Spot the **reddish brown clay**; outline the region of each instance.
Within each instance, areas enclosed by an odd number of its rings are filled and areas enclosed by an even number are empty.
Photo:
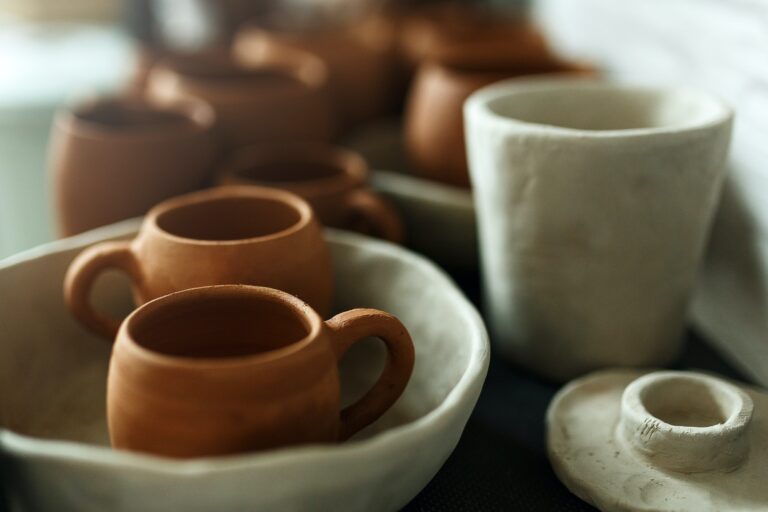
[[[480,9],[453,4],[438,4],[409,10],[400,14],[399,51],[407,67],[414,71],[420,64],[430,61],[453,62],[457,60],[478,62],[488,59],[497,61],[501,55],[508,62],[515,62],[519,65],[531,65],[542,59],[549,59],[551,54],[544,38],[538,30],[525,20],[519,19],[500,18]]]
[[[226,145],[229,149],[249,144],[288,140],[329,141],[334,135],[333,114],[329,96],[326,67],[318,58],[306,52],[287,48],[268,47],[262,50],[246,65],[224,54],[210,53],[184,56],[178,55],[157,64],[149,75],[146,95],[159,100],[171,100],[180,98],[199,97],[210,103],[216,112]]]
[[[392,206],[367,187],[368,167],[363,158],[355,152],[327,145],[313,144],[286,144],[282,145],[264,145],[247,147],[234,154],[221,168],[218,174],[218,183],[226,185],[257,185],[285,189],[302,197],[310,203],[321,222],[329,226],[355,230],[397,242],[402,242],[402,226],[399,218]]]
[[[210,176],[218,150],[213,133],[215,117],[211,108],[197,99],[162,106],[151,102],[130,98],[104,98],[85,102],[60,113],[54,123],[49,170],[53,185],[58,231],[61,236],[70,236],[87,230],[146,213],[152,206],[165,199],[202,188]]]
[[[117,337],[109,367],[107,401],[109,431],[113,447],[173,457],[199,457],[230,454],[307,443],[330,443],[344,440],[377,419],[392,406],[405,389],[414,365],[414,348],[408,332],[399,320],[384,312],[371,309],[356,309],[342,313],[326,322],[306,304],[285,292],[263,287],[229,285],[190,289],[159,298],[137,309],[124,322]],[[385,368],[375,385],[357,402],[341,410],[338,362],[351,345],[369,336],[380,337],[388,351]]]
[[[266,46],[288,47],[308,51],[319,57],[326,65],[329,71],[329,83],[341,127],[346,130],[392,111],[397,101],[397,57],[394,27],[385,17],[374,17],[363,20],[359,20],[345,26],[296,31],[251,27],[243,29],[235,40],[235,52],[244,62],[249,62]]]
[[[221,187],[174,198],[158,205],[149,212],[137,237],[132,241],[105,242],[86,249],[73,261],[67,272],[64,285],[65,301],[76,318],[88,328],[108,338],[113,338],[120,323],[95,311],[89,301],[92,285],[101,272],[111,267],[124,271],[131,277],[137,305],[182,289],[221,284],[253,284],[277,288],[297,296],[325,315],[329,313],[332,297],[332,276],[329,251],[311,207],[303,199],[286,191],[256,187]]]
[[[490,60],[462,64],[429,62],[421,66],[413,83],[406,110],[405,125],[405,143],[414,171],[426,178],[462,187],[470,187],[466,153],[462,107],[465,100],[477,89],[502,79],[532,74],[553,73],[568,73],[591,74],[591,69],[566,63],[554,58],[547,60],[541,59],[535,64],[520,66],[516,63],[494,63]]]

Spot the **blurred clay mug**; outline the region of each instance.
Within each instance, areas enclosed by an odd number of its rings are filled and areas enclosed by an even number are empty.
[[[286,191],[256,187],[221,187],[174,198],[158,205],[148,213],[136,238],[131,241],[110,241],[91,246],[77,256],[68,269],[64,285],[65,301],[75,317],[89,329],[105,337],[114,338],[121,322],[96,311],[90,301],[90,292],[97,277],[108,268],[115,268],[129,275],[132,280],[135,302],[140,304],[182,289],[223,284],[247,284],[274,287],[296,295],[324,315],[329,314],[332,297],[332,274],[329,251],[310,205],[299,197]]]
[[[405,139],[408,156],[414,171],[425,178],[461,187],[469,187],[470,183],[464,133],[463,104],[471,94],[482,87],[504,79],[526,75],[553,74],[593,75],[596,71],[588,66],[564,61],[552,56],[538,55],[533,58],[523,53],[519,55],[508,52],[502,58],[492,55],[477,55],[471,52],[472,46],[460,47],[468,53],[454,55],[442,61],[428,61],[419,67],[409,93],[404,123]]]
[[[290,140],[309,141],[329,141],[335,132],[332,107],[328,89],[327,69],[320,59],[306,52],[289,48],[265,47],[263,51],[246,64],[226,54],[206,53],[174,56],[158,63],[149,74],[146,91],[148,96],[159,101],[166,101],[198,97],[209,103],[216,112],[224,142],[228,149],[250,144]]]
[[[110,97],[85,101],[59,113],[54,123],[49,163],[59,235],[69,236],[98,227],[145,214],[151,207],[163,200],[202,188],[210,177],[218,150],[214,134],[215,115],[210,106],[198,100],[190,100],[161,105],[157,103],[130,97]]]
[[[400,321],[387,313],[372,309],[356,309],[341,313],[327,321],[306,304],[290,294],[270,288],[238,285],[227,285],[191,289],[164,296],[137,309],[124,321],[115,342],[109,369],[107,398],[108,424],[113,447],[173,457],[197,457],[230,454],[304,443],[331,443],[345,440],[380,417],[403,393],[414,366],[414,347],[407,331]],[[338,362],[351,346],[369,336],[380,337],[389,353],[378,381],[360,400],[341,410]]]
[[[302,197],[310,203],[320,221],[326,225],[339,228],[352,229],[397,242],[402,241],[402,227],[399,217],[391,205],[366,186],[369,171],[365,160],[357,153],[332,146],[317,144],[273,144],[246,147],[237,152],[223,165],[218,173],[218,182],[225,185],[256,185],[285,189]]]
[[[477,91],[465,104],[468,150],[477,213],[488,320],[503,352],[552,379],[567,379],[604,366],[663,366],[679,354],[687,306],[720,195],[731,133],[732,110],[716,98],[696,90],[633,87],[563,77],[556,79],[509,80]]]

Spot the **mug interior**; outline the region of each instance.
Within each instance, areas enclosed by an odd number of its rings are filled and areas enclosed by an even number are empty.
[[[213,293],[170,296],[172,300],[162,303],[154,303],[145,309],[137,311],[128,326],[130,338],[140,346],[150,351],[168,356],[191,358],[235,358],[262,354],[289,346],[305,339],[310,335],[311,329],[306,319],[290,306],[277,300],[248,293]]]
[[[204,241],[228,241],[264,237],[277,234],[292,228],[302,221],[303,216],[297,207],[279,199],[267,197],[243,196],[214,198],[187,204],[170,209],[159,214],[156,220],[157,226],[165,232],[178,237]]]
[[[488,101],[487,106],[495,115],[527,123],[579,130],[594,131],[673,128],[713,122],[727,115],[726,109],[715,100],[706,95],[692,91],[633,88],[587,83],[532,83],[513,87],[505,94],[500,94]]]
[[[78,121],[98,126],[105,129],[130,131],[135,130],[162,129],[193,125],[192,121],[182,113],[169,110],[163,110],[139,103],[134,103],[114,101],[106,101],[94,103],[76,110],[74,114]]]

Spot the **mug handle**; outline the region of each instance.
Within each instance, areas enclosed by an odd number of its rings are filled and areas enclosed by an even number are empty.
[[[331,331],[332,345],[339,361],[352,345],[370,336],[378,337],[385,343],[388,353],[385,366],[378,380],[368,392],[359,400],[341,411],[341,426],[339,434],[339,441],[345,440],[377,419],[393,405],[403,392],[410,378],[413,369],[415,355],[412,340],[407,330],[397,318],[385,312],[373,309],[355,309],[336,315],[325,323]]]
[[[359,215],[371,224],[374,234],[395,243],[401,243],[403,238],[403,230],[401,221],[398,214],[392,206],[373,191],[367,188],[360,188],[352,192],[347,196],[346,203],[348,209],[350,213]]]
[[[109,268],[116,268],[128,274],[134,281],[138,281],[140,276],[139,266],[130,247],[130,241],[114,241],[101,243],[88,248],[77,256],[68,268],[64,283],[64,297],[67,305],[74,316],[89,329],[102,336],[114,339],[118,331],[121,321],[104,315],[95,310],[90,301],[90,295],[91,289],[96,279],[101,273]]]

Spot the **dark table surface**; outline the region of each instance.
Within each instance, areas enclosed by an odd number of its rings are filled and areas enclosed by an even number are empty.
[[[545,415],[548,404],[561,385],[543,380],[508,362],[493,356],[493,349],[488,376],[476,407],[454,452],[440,471],[422,492],[403,509],[408,512],[535,511],[568,512],[596,510],[572,494],[559,482],[548,462],[545,446]],[[744,380],[742,376],[713,351],[696,332],[688,330],[684,352],[672,367],[676,369],[701,369],[711,371],[738,380]],[[471,299],[478,305],[479,290],[477,275],[451,272],[453,277]]]

